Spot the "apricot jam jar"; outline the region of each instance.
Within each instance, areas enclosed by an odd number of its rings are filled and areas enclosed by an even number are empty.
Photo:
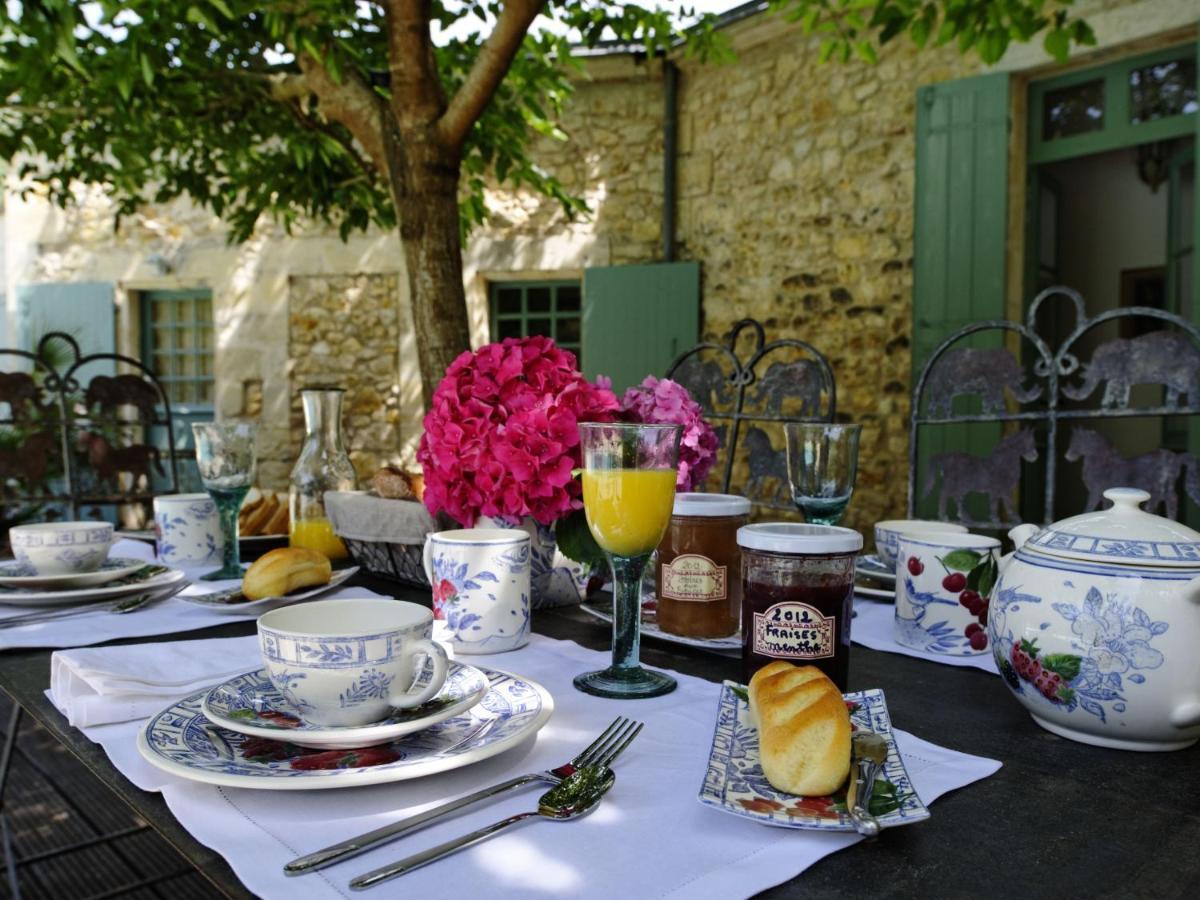
[[[864,543],[861,535],[852,529],[814,524],[782,523],[761,523],[740,528],[736,537],[742,551],[743,604],[742,609],[743,673],[746,683],[759,668],[777,659],[800,665],[814,665],[828,675],[844,693],[847,689],[855,560]]]
[[[741,615],[742,593],[739,550],[736,538],[738,529],[748,521],[751,505],[747,498],[734,495],[701,493],[676,494],[670,524],[658,550],[657,570],[657,625],[665,632],[695,638],[728,637],[737,631]]]

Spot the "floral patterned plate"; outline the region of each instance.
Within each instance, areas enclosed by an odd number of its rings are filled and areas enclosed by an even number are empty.
[[[830,797],[801,797],[776,790],[766,779],[759,761],[758,732],[751,719],[744,687],[728,680],[722,686],[709,763],[699,795],[700,802],[726,812],[774,826],[809,830],[854,832],[846,810],[844,788]],[[891,827],[925,820],[931,815],[914,790],[894,741],[884,695],[879,689],[844,694],[853,727],[873,730],[886,740],[888,753],[875,784],[870,807],[882,827]]]
[[[694,638],[672,634],[662,631],[657,624],[656,615],[656,603],[652,600],[648,602],[643,598],[641,636],[741,656],[742,640],[740,631],[731,636],[720,638]],[[612,623],[612,602],[610,596],[594,598],[581,604],[581,609],[591,615],[605,622]]]
[[[16,588],[47,589],[87,588],[102,585],[131,575],[147,565],[144,560],[129,558],[109,558],[96,570],[91,572],[56,575],[40,575],[31,567],[15,561],[0,562],[0,586]]]
[[[476,668],[451,661],[449,675],[441,691],[429,702],[408,710],[395,710],[391,717],[366,726],[346,727],[319,726],[303,722],[271,683],[265,668],[234,677],[211,689],[202,702],[201,711],[218,726],[254,737],[287,741],[300,747],[324,749],[338,748],[347,749],[375,746],[432,726],[469,709],[483,698],[490,687],[486,676]]]
[[[551,716],[554,703],[547,690],[533,681],[499,670],[481,669],[490,684],[486,696],[475,706],[429,728],[382,745],[364,749],[332,750],[306,749],[287,741],[268,740],[222,729],[211,723],[200,708],[209,689],[198,691],[152,717],[138,734],[138,750],[154,766],[184,779],[230,787],[275,790],[306,790],[364,786],[422,777],[470,765],[496,755],[535,735]]]
[[[145,592],[150,593],[177,583],[186,577],[183,571],[159,565],[142,563],[134,572],[99,586],[58,590],[0,587],[0,604],[22,607],[44,607],[82,605],[132,594]]]
[[[208,608],[218,613],[240,615],[265,612],[271,609],[313,598],[343,584],[358,571],[358,567],[351,567],[334,571],[328,583],[282,596],[265,598],[248,602],[242,594],[240,585],[220,591],[196,595],[180,594],[178,599]]]

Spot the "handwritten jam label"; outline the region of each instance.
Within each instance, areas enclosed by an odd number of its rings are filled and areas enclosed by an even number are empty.
[[[755,612],[753,618],[753,652],[769,657],[796,659],[820,659],[833,657],[835,650],[836,616],[824,616],[821,611],[807,604],[796,602],[782,602],[769,607],[764,613]]]
[[[725,600],[727,596],[727,568],[716,564],[713,560],[699,554],[681,554],[662,568],[662,592],[664,597],[675,600],[704,602]]]

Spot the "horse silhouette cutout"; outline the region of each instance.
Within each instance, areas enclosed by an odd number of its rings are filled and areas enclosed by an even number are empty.
[[[747,451],[748,477],[744,494],[756,502],[777,502],[790,499],[790,485],[788,477],[785,449],[775,449],[767,432],[755,426],[750,426],[741,442]]]
[[[928,416],[935,418],[948,418],[952,413],[954,398],[963,395],[980,395],[984,414],[997,414],[1005,412],[1005,388],[1019,404],[1030,403],[1040,398],[1043,389],[1037,385],[1027,390],[1021,386],[1024,374],[1015,357],[1006,348],[953,348],[944,353],[937,361],[930,372],[925,389]]]
[[[1083,365],[1084,381],[1078,386],[1062,385],[1062,393],[1071,400],[1083,401],[1092,395],[1101,383],[1106,383],[1101,405],[1106,408],[1128,406],[1132,386],[1142,384],[1157,384],[1165,387],[1165,406],[1176,408],[1185,394],[1192,405],[1200,404],[1200,348],[1186,335],[1172,331],[1160,330],[1129,339],[1118,338],[1100,345],[1093,354],[1090,363]]]
[[[824,381],[820,365],[811,359],[802,359],[791,362],[772,362],[760,380],[753,397],[753,403],[767,415],[781,415],[788,399],[799,399],[799,409],[796,415],[803,417],[814,417],[819,414]]]
[[[948,452],[930,457],[926,473],[925,498],[931,495],[939,474],[941,478],[941,488],[938,500],[938,519],[949,522],[948,503],[954,501],[958,518],[965,523],[982,524],[971,519],[966,511],[965,498],[968,494],[977,493],[987,495],[991,522],[1000,522],[999,509],[1002,504],[1009,521],[1018,521],[1013,496],[1020,480],[1021,460],[1033,462],[1038,458],[1033,431],[1025,429],[1001,439],[989,457],[982,458],[963,452]]]
[[[152,383],[137,375],[123,374],[114,376],[97,375],[89,382],[85,395],[85,404],[88,410],[97,405],[101,415],[115,416],[118,408],[127,405],[135,407],[141,420],[148,425],[154,423],[157,407],[160,399],[158,390]]]
[[[38,432],[27,437],[18,447],[0,448],[0,491],[8,495],[10,481],[15,481],[24,485],[27,490],[47,492],[46,479],[56,448],[57,438],[49,432]]]
[[[110,485],[117,490],[121,489],[120,474],[130,475],[130,491],[136,490],[142,478],[148,487],[151,482],[151,464],[161,476],[166,477],[166,472],[162,464],[159,449],[151,445],[138,444],[116,448],[101,434],[91,431],[82,431],[78,436],[78,448],[85,453],[89,466],[94,470],[101,485]]]
[[[21,372],[0,372],[0,403],[8,403],[10,410],[10,418],[15,422],[24,422],[33,419],[32,413],[42,410],[41,389],[31,375]]]
[[[1150,511],[1161,511],[1167,518],[1175,519],[1178,512],[1178,478],[1186,471],[1185,489],[1194,502],[1200,505],[1200,461],[1192,454],[1162,448],[1128,458],[1122,456],[1101,433],[1088,428],[1074,428],[1065,457],[1072,462],[1082,461],[1082,479],[1088,491],[1085,511],[1099,509],[1103,499],[1103,491],[1114,485],[1135,487],[1146,491],[1152,496],[1145,508]]]

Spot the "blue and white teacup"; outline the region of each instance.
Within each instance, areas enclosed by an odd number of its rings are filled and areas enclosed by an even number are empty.
[[[9,538],[14,556],[20,563],[42,576],[76,575],[96,571],[107,560],[113,541],[114,529],[112,524],[102,522],[68,521],[15,526],[10,529]]]
[[[474,528],[439,532],[427,535],[423,555],[425,572],[432,586],[434,616],[438,620],[437,635],[459,654],[487,654],[517,649],[528,642],[530,615],[530,536],[524,529]]]
[[[153,500],[157,555],[167,565],[201,565],[221,562],[224,545],[216,504],[207,493],[160,495]]]
[[[258,619],[257,626],[261,656],[272,684],[305,721],[318,726],[348,727],[361,726],[386,718],[393,709],[410,709],[431,700],[441,689],[449,672],[447,652],[431,639],[433,618],[431,611],[417,604],[381,598],[361,599],[345,598],[298,604],[267,612]]]
[[[891,569],[895,569],[899,548],[899,543],[902,537],[911,535],[915,536],[952,533],[966,533],[969,529],[959,524],[933,520],[902,519],[880,521],[874,525],[876,552],[881,562]]]

